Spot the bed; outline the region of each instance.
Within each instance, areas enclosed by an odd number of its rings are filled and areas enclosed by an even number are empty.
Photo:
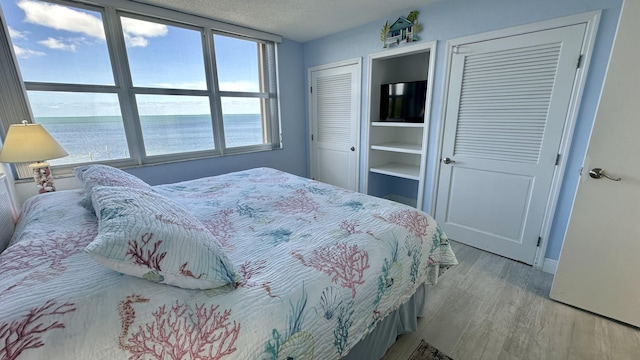
[[[35,196],[25,201],[8,248],[0,256],[0,345],[0,359],[379,359],[400,332],[415,330],[415,321],[424,307],[427,284],[436,284],[440,272],[457,262],[446,237],[431,217],[413,208],[267,168],[260,168],[172,184],[151,186],[115,168],[93,165],[77,169],[76,174],[86,187],[82,190],[62,191]]]

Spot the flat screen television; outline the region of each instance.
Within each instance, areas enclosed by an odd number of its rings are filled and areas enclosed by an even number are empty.
[[[403,82],[384,84],[381,85],[380,100],[380,121],[397,122],[424,123],[424,119],[427,87],[427,80],[421,80],[423,81]]]

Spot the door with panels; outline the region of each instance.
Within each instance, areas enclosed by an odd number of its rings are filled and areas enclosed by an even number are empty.
[[[359,165],[359,151],[361,80],[361,63],[358,59],[349,62],[310,68],[309,73],[310,92],[311,166],[311,175],[313,179],[351,190],[357,192]]]
[[[586,23],[456,46],[452,57],[437,194],[436,219],[450,238],[495,253],[529,264],[533,264],[544,218],[575,81],[586,27]]]

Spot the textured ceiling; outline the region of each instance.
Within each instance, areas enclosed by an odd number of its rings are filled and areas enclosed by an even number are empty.
[[[300,42],[305,42],[361,25],[380,19],[386,18],[391,14],[403,11],[409,11],[439,0],[136,0],[145,3],[152,4],[193,14],[200,15],[217,20],[279,35]]]

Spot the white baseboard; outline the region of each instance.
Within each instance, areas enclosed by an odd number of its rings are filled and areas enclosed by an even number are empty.
[[[545,258],[543,263],[542,270],[542,271],[555,275],[557,269],[558,263],[558,261],[549,258]]]

